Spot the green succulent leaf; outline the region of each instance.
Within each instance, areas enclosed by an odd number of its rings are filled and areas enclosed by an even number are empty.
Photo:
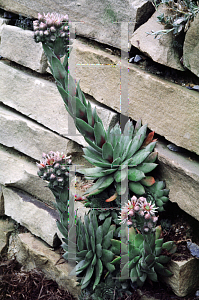
[[[142,171],[144,173],[148,173],[154,170],[158,165],[159,164],[151,163],[143,163],[139,165],[135,168],[138,170]]]
[[[101,261],[98,257],[96,264],[95,271],[95,281],[93,285],[93,291],[99,283],[100,281],[103,269],[103,266]]]
[[[140,150],[133,156],[129,162],[129,166],[131,167],[136,166],[142,163],[144,160],[150,153],[149,151],[146,151],[146,149],[141,149],[143,150]]]
[[[103,224],[102,223],[103,235],[105,236],[107,234],[111,224],[112,217],[108,217],[110,218],[106,218]]]
[[[103,232],[103,228],[101,224],[97,229],[96,232],[96,244],[102,244],[103,236],[104,235]]]
[[[109,263],[105,263],[105,265],[109,272],[112,273],[114,270],[115,272],[115,266],[112,264],[108,262]]]
[[[145,192],[145,190],[141,183],[137,182],[131,182],[133,181],[129,182],[129,189],[135,193],[135,194],[139,195],[143,195]]]
[[[94,126],[94,132],[96,145],[101,148],[102,148],[103,144],[106,142],[107,136],[104,128],[101,122],[96,122]]]
[[[111,244],[111,240],[113,237],[113,231],[109,231],[104,237],[103,241],[102,246],[104,249],[108,249],[109,248]]]
[[[84,277],[82,282],[81,285],[81,289],[85,289],[89,284],[94,271],[94,267],[92,267],[91,263],[90,265],[87,269],[85,277]]]
[[[117,143],[113,151],[113,161],[119,157],[120,157],[121,152],[121,148],[122,146],[120,142],[117,142]]]
[[[107,142],[105,142],[102,147],[102,155],[103,159],[108,160],[111,164],[113,161],[113,149],[111,144]]]
[[[156,261],[159,263],[164,264],[168,263],[171,259],[169,256],[161,255],[158,257],[157,257]]]
[[[133,283],[137,281],[138,275],[136,268],[137,267],[135,267],[131,269],[130,274],[130,278],[132,282]]]
[[[149,155],[144,161],[144,163],[154,163],[155,162],[157,158],[158,152],[153,152],[150,154]]]
[[[82,135],[87,137],[93,141],[94,139],[94,132],[92,127],[84,121],[82,119],[78,118],[76,118],[76,125],[78,129]]]
[[[114,175],[114,180],[118,183],[125,180],[128,174],[128,172],[127,168],[125,169],[116,171]]]
[[[139,181],[145,177],[145,174],[141,171],[140,171],[135,168],[129,168],[128,173],[128,178],[130,181],[134,181],[135,182]]]
[[[134,243],[135,247],[137,248],[141,247],[139,246],[142,245],[144,241],[144,238],[142,234],[138,234],[135,236]]]
[[[53,75],[56,81],[60,82],[63,88],[65,88],[65,77],[69,75],[68,74],[60,61],[57,57],[53,56],[52,55],[51,64],[53,72]]]
[[[102,245],[101,244],[97,244],[96,247],[96,253],[98,258],[101,258],[102,254]]]
[[[105,249],[102,249],[102,253],[101,260],[105,263],[111,262],[113,260],[114,256],[113,252],[109,250]]]

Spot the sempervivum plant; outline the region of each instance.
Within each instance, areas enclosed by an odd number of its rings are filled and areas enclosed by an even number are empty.
[[[68,219],[69,215],[68,211],[69,189],[69,167],[71,164],[71,160],[70,156],[66,157],[63,153],[50,151],[48,154],[43,153],[41,161],[36,165],[39,167],[38,176],[44,180],[48,181],[48,186],[53,193],[55,197],[56,201],[56,205],[55,205],[58,210],[61,219],[57,221],[57,225],[60,231],[64,231],[68,230]]]
[[[158,274],[165,276],[172,276],[172,273],[163,265],[169,262],[171,258],[169,255],[175,253],[176,249],[176,244],[172,241],[163,243],[163,238],[160,238],[161,232],[161,227],[157,226],[155,232],[151,231],[148,233],[137,233],[133,227],[129,228],[128,237],[129,235],[129,243],[127,244],[117,240],[112,239],[112,251],[118,256],[111,262],[115,265],[120,264],[121,258],[124,263],[122,267],[121,274],[121,280],[131,279],[132,283],[136,283],[138,286],[142,286],[148,277],[151,281],[158,282]],[[165,251],[166,255],[163,255]]]
[[[110,249],[111,244],[111,240],[115,229],[115,225],[111,225],[111,217],[105,219],[105,221],[99,226],[97,219],[96,213],[93,209],[89,215],[84,215],[84,224],[79,218],[77,221],[76,232],[77,248],[76,255],[76,259],[78,262],[75,269],[76,275],[84,276],[81,280],[81,289],[84,289],[90,285],[92,287],[93,291],[99,283],[104,272],[113,272],[115,269],[114,265],[110,263],[113,259],[115,255]],[[68,252],[64,253],[64,258],[68,258]]]

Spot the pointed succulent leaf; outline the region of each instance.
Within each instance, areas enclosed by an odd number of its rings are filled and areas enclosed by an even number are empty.
[[[107,162],[100,161],[95,159],[93,159],[87,156],[82,156],[86,158],[85,159],[93,165],[99,167],[103,168],[107,168],[109,169],[111,168],[111,164]]]
[[[142,122],[141,119],[137,119],[139,120],[137,121],[134,129],[134,134],[136,134],[141,127],[142,126]]]
[[[147,274],[150,280],[155,281],[153,282],[158,282],[157,273],[153,270],[151,268],[151,272],[148,272]]]
[[[140,181],[142,185],[146,186],[149,187],[147,186],[152,186],[155,182],[155,181],[154,177],[150,176],[147,176]]]
[[[127,168],[125,169],[116,171],[114,175],[114,180],[118,183],[125,180],[128,174],[128,170]]]
[[[173,249],[173,247],[176,251],[176,247],[174,246],[176,246],[174,242],[173,241],[169,241],[164,243],[163,242],[162,249],[166,249],[168,252],[173,253],[171,252]]]
[[[111,261],[112,262],[110,263],[115,265],[116,264],[120,264],[121,262],[121,257],[119,256],[117,257]]]
[[[87,123],[88,122],[87,117],[87,112],[86,108],[82,103],[79,98],[75,97],[73,97],[72,105],[73,111],[73,113],[75,117],[80,119]]]
[[[108,160],[111,164],[113,161],[113,149],[111,144],[107,142],[105,142],[102,147],[102,155],[103,159]]]
[[[156,200],[156,205],[159,207],[163,206],[164,203],[162,203],[164,202],[159,199]]]
[[[64,90],[61,86],[57,86],[57,88],[64,101],[66,105],[66,108],[69,113],[72,117],[74,117],[72,112],[72,108],[71,105],[68,105],[72,103],[72,98],[68,92]]]
[[[79,251],[82,251],[84,248],[84,240],[78,236],[77,241],[77,246]]]
[[[84,105],[86,108],[88,104],[85,98],[84,94],[81,89],[79,84],[79,80],[77,83],[76,92],[76,97],[78,97]],[[74,78],[73,81],[74,83]]]
[[[136,168],[141,171],[145,173],[148,173],[155,169],[158,165],[159,164],[151,163],[143,163],[139,165],[136,167]]]
[[[96,253],[98,258],[101,258],[102,254],[102,245],[101,244],[97,244],[96,247]]]
[[[97,261],[97,257],[95,253],[92,261],[91,264],[92,268],[93,267],[95,266]]]
[[[164,196],[168,196],[170,191],[169,189],[163,189]]]
[[[94,267],[92,267],[91,263],[90,265],[87,269],[86,274],[81,285],[81,289],[85,289],[89,284],[94,271]]]
[[[117,142],[116,146],[114,147],[113,154],[113,160],[118,159],[116,158],[120,157],[121,151],[122,146],[121,143]]]
[[[85,141],[94,149],[98,152],[101,153],[102,153],[102,149],[99,147],[93,142],[91,140],[85,136],[84,137]]]
[[[106,179],[106,177],[101,177],[103,178],[100,178],[95,182],[93,186],[90,186],[92,187],[88,189],[85,194],[89,194],[99,189],[101,190],[101,186],[104,182]]]
[[[146,149],[141,149],[143,150],[140,150],[130,159],[129,164],[130,167],[136,166],[142,163],[145,159],[150,153],[149,151],[146,151]]]
[[[102,253],[101,260],[105,263],[111,262],[113,260],[114,256],[113,252],[109,250],[105,249],[102,249]]]
[[[162,248],[160,247],[155,247],[155,252],[156,256],[159,256],[161,254],[162,250]]]
[[[103,266],[101,261],[98,257],[96,264],[95,271],[95,281],[93,285],[93,290],[95,290],[96,286],[99,284],[101,277],[103,269]]]
[[[111,165],[112,168],[114,168],[118,167],[121,163],[121,158],[119,157],[113,161]]]
[[[142,245],[144,240],[144,238],[142,234],[138,234],[135,236],[134,243],[135,247],[137,248],[141,247],[139,246]]]
[[[124,136],[128,136],[131,140],[133,135],[134,129],[134,128],[133,124],[131,120],[128,120],[126,124],[125,125],[123,133]]]
[[[139,181],[145,177],[145,174],[141,171],[140,171],[135,168],[129,168],[128,171],[128,178],[130,181],[134,181],[135,182]]]
[[[106,218],[102,225],[103,233],[104,236],[107,234],[111,224],[112,217],[108,217],[110,218]]]
[[[58,219],[56,223],[59,230],[66,239],[68,239],[68,232],[67,228],[63,226],[59,220]]]
[[[85,257],[85,260],[88,261],[89,260],[90,261],[92,257],[93,259],[93,251],[91,250],[89,251],[88,251]]]
[[[136,257],[140,255],[140,250],[137,248],[130,249],[132,248],[129,246],[129,260],[132,260]]]
[[[82,135],[86,137],[92,141],[94,141],[94,133],[93,128],[84,121],[82,119],[76,118],[76,125],[79,131]]]
[[[138,146],[138,150],[142,145],[146,136],[147,126],[147,124],[146,124],[142,126],[137,130],[135,129],[137,129],[135,125],[134,135],[135,133],[135,135],[133,139],[133,143],[134,142],[134,138],[136,140],[135,138],[140,137]]]
[[[81,251],[76,253],[77,258],[78,257],[85,258],[86,254],[87,254],[88,250],[83,250]]]
[[[162,233],[162,229],[160,225],[156,227],[155,237],[157,241],[158,238],[159,239]]]
[[[94,126],[94,132],[96,145],[101,148],[102,148],[103,144],[106,142],[107,136],[105,130],[103,126],[100,122],[96,122]]]
[[[141,183],[137,182],[129,182],[129,189],[135,193],[135,194],[139,195],[143,195],[145,192],[145,190]]]
[[[107,263],[105,263],[105,265],[109,272],[112,273],[114,270],[115,272],[115,266],[109,262]]]
[[[92,114],[92,110],[90,102],[88,102],[88,105],[86,109],[87,111],[87,116],[88,124],[93,127],[94,125],[94,119]]]
[[[103,228],[101,224],[97,229],[96,232],[96,244],[102,244],[103,236],[104,235],[103,232]]]
[[[102,244],[102,246],[104,249],[108,249],[109,248],[111,244],[111,240],[113,237],[113,231],[109,231],[104,237]]]
[[[155,242],[155,245],[158,247],[162,247],[163,242],[163,238],[160,239],[159,237]]]
[[[151,252],[151,247],[150,246],[146,241],[145,239],[143,242],[143,246],[146,254],[149,254],[147,255],[151,254],[152,250]]]
[[[51,66],[53,71],[53,75],[55,79],[55,80],[60,82],[63,88],[65,88],[65,77],[69,75],[68,74],[58,58],[53,56],[51,62]]]
[[[123,161],[127,159],[127,154],[128,154],[130,149],[132,145],[132,140],[129,140],[127,136],[126,138],[125,136],[126,140],[124,140],[123,145],[123,152],[121,157],[121,161]]]
[[[164,196],[159,199],[164,203],[168,202],[169,199],[167,199],[169,198]]]
[[[135,266],[133,269],[132,267],[130,274],[130,278],[132,282],[133,283],[137,281],[138,277],[138,274]]]
[[[158,154],[158,152],[153,152],[151,153],[150,153],[148,157],[144,160],[144,163],[154,163],[156,161]]]
[[[159,255],[161,256],[157,257],[156,261],[159,263],[163,264],[168,263],[171,259],[171,257],[163,255]]]
[[[42,43],[43,48],[48,60],[50,63],[51,65],[52,61],[52,57],[55,57],[56,59],[56,56],[49,46],[48,46],[44,43]]]
[[[88,267],[91,261],[81,260],[71,272],[70,275],[76,275],[74,274],[78,275],[84,270]]]

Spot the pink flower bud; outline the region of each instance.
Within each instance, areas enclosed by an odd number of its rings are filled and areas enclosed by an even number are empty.
[[[150,219],[151,217],[150,213],[146,213],[148,214],[145,214],[145,219]]]
[[[140,209],[139,205],[136,205],[134,208],[135,211],[139,211]]]
[[[69,31],[69,27],[68,26],[64,26],[63,29],[64,32],[68,32]]]
[[[45,21],[44,20],[44,16],[39,13],[38,14],[38,20],[41,22]]]
[[[154,216],[153,215],[152,219],[154,223],[158,221],[158,217]]]
[[[129,216],[133,216],[134,215],[134,211],[132,210],[129,211]]]
[[[53,180],[57,177],[53,174],[50,175],[50,180]]]
[[[40,32],[38,30],[33,33],[35,34],[33,35],[38,36]]]
[[[126,223],[128,225],[132,225],[132,222],[128,220]]]
[[[40,30],[39,33],[39,34],[41,38],[44,34],[44,32]]]
[[[64,15],[62,19],[63,19],[64,22],[67,22],[68,20],[68,15],[66,15],[68,14]]]
[[[64,38],[66,35],[66,33],[62,32],[60,33],[60,37]]]
[[[141,210],[139,211],[139,215],[144,216],[144,212],[145,211]]]
[[[144,230],[145,232],[149,232],[149,228],[147,227],[145,227]]]
[[[48,30],[45,30],[44,33],[45,36],[49,36],[49,34],[50,34]]]
[[[51,28],[50,26],[50,31],[53,33],[57,32],[56,31],[56,29],[53,25]]]
[[[47,25],[45,23],[41,22],[39,26],[39,29],[45,31],[43,30],[47,29]]]
[[[61,21],[59,20],[57,20],[54,24],[54,25],[56,28],[60,28],[62,25]]]

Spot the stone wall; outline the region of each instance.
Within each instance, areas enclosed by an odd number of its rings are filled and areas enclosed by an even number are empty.
[[[143,34],[147,23],[149,31],[153,16],[154,8],[151,1],[103,1],[96,2],[92,0],[86,1],[58,1],[58,4],[53,1],[46,1],[8,0],[0,0],[0,8],[15,13],[35,18],[38,12],[51,12],[55,11],[69,14],[78,35],[74,41],[70,59],[71,72],[75,79],[80,81],[80,85],[87,98],[95,106],[106,127],[114,125],[119,119],[121,112],[134,120],[142,119],[143,123],[148,123],[148,127],[159,135],[159,141],[157,147],[159,163],[158,172],[160,179],[165,179],[170,192],[170,200],[177,203],[184,210],[199,221],[199,165],[198,161],[199,147],[199,96],[198,92],[176,84],[143,70],[136,65],[128,63],[128,40],[136,48],[136,42],[146,55],[147,38]],[[36,163],[42,156],[42,152],[57,151],[72,155],[74,164],[86,164],[82,157],[82,146],[86,145],[85,141],[74,129],[52,77],[48,72],[46,59],[40,44],[34,42],[31,31],[25,30],[9,25],[7,19],[0,17],[0,54],[2,58],[0,62],[0,124],[1,128],[0,143],[1,160],[0,179],[0,215],[9,216],[20,224],[27,228],[30,233],[41,239],[51,247],[56,247],[60,242],[61,235],[56,226],[57,213],[54,209],[54,198],[44,182],[38,177]],[[199,67],[196,53],[198,45],[196,37],[193,44],[193,35],[198,36],[197,26],[198,18],[194,29],[193,23],[186,36],[185,52],[185,64],[195,75],[199,75]],[[166,42],[150,40],[162,54],[158,56],[166,59],[157,62],[170,67],[184,70],[174,52],[170,60],[171,46],[165,47],[171,44],[171,37],[166,37]],[[166,146],[171,143],[180,147],[181,152],[172,152]],[[19,236],[20,241],[32,240],[33,236]],[[122,46],[122,56],[117,55]],[[82,212],[81,203],[76,204]],[[74,292],[74,281],[70,288]],[[155,55],[147,53],[154,60]],[[191,46],[193,56],[189,51]],[[44,229],[43,223],[48,224]],[[88,38],[82,40],[81,36]]]

